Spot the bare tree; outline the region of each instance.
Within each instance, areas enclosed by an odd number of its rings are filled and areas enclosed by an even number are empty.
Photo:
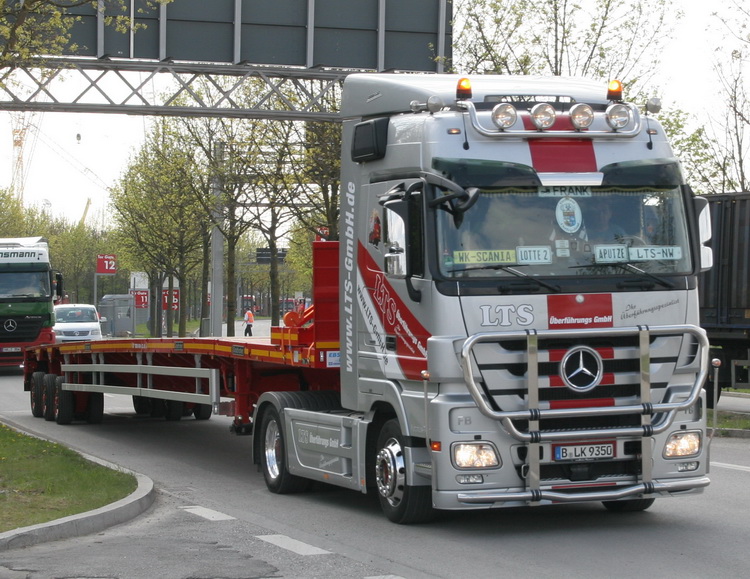
[[[616,78],[638,85],[648,81],[659,60],[660,49],[669,37],[673,20],[680,14],[674,3],[658,0],[591,0],[587,1],[557,0],[538,2],[531,0],[457,0],[454,12],[456,18],[455,29],[454,68],[465,73],[524,74],[549,74],[561,76],[584,76],[606,80]]]

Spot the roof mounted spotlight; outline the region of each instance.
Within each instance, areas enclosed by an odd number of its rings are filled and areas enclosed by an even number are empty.
[[[514,106],[509,103],[500,103],[494,107],[491,114],[491,118],[496,127],[502,131],[514,125],[517,119],[517,112]]]
[[[590,105],[583,103],[579,103],[572,106],[569,113],[571,122],[576,130],[581,130],[589,128],[593,122],[594,118],[594,111]]]
[[[427,111],[434,114],[444,108],[445,105],[442,99],[438,95],[433,95],[428,98],[426,103],[419,102],[418,100],[412,100],[410,103],[410,109],[413,113],[417,113]]]
[[[604,114],[607,122],[612,129],[616,131],[625,128],[631,121],[632,117],[632,113],[630,108],[624,104],[618,103],[609,106]]]
[[[554,108],[548,103],[539,103],[533,106],[530,112],[530,119],[537,129],[542,130],[550,128],[554,123],[556,119],[556,113]]]
[[[437,96],[438,95],[433,95],[428,98],[426,105],[427,110],[431,113],[435,113],[443,109],[445,105],[441,97]]]
[[[660,98],[656,97],[651,97],[646,103],[646,111],[651,114],[656,114],[661,111],[662,105]]]

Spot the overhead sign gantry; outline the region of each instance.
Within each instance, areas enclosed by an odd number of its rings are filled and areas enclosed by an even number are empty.
[[[33,110],[183,116],[215,116],[315,120],[336,120],[335,93],[343,77],[351,72],[396,70],[442,73],[451,57],[451,4],[449,0],[200,0],[174,0],[170,3],[152,6],[143,0],[131,0],[125,14],[131,22],[131,33],[121,33],[108,21],[107,2],[99,0],[98,7],[87,5],[69,9],[68,17],[75,18],[69,52],[61,57],[40,59],[32,65],[13,69],[1,87],[0,108],[8,110]],[[252,96],[245,88],[254,82]]]

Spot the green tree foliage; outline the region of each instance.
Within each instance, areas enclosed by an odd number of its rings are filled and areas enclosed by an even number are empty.
[[[184,289],[190,272],[203,262],[202,246],[207,223],[202,208],[197,202],[195,188],[201,186],[196,174],[196,166],[189,150],[184,147],[181,137],[174,131],[173,122],[162,120],[154,125],[143,146],[130,163],[118,186],[112,192],[112,202],[115,212],[115,221],[120,231],[119,240],[127,251],[129,261],[138,268],[151,273],[160,272],[163,276],[176,278]],[[179,336],[185,336],[188,307],[181,303],[179,322]],[[167,309],[167,334],[171,334],[172,309]],[[152,295],[152,304],[161,304],[161,295]],[[161,288],[161,278],[157,282],[156,287]]]
[[[289,168],[296,189],[295,200],[290,209],[296,221],[313,233],[321,234],[328,239],[335,240],[339,237],[338,229],[340,176],[341,125],[337,123],[308,122],[310,123],[292,122],[289,126],[289,140],[279,142],[274,146],[285,150],[285,157],[290,159]]]
[[[705,127],[691,128],[689,115],[685,111],[671,109],[661,112],[658,117],[668,137],[676,157],[680,159],[683,169],[686,182],[690,183],[696,193],[701,194],[721,192],[715,188],[723,181],[722,175],[725,170],[713,147],[713,143],[708,139]]]
[[[306,228],[300,227],[295,227],[291,233],[290,237],[289,246],[286,258],[286,264],[295,275],[291,283],[293,291],[299,291],[309,296],[312,288],[312,275],[313,271],[312,262],[312,244],[316,235]]]
[[[2,237],[18,237],[24,235],[24,214],[22,202],[10,191],[6,189],[0,189],[0,207],[2,207],[2,211],[0,211],[0,232],[2,232]]]
[[[21,66],[38,61],[39,57],[58,56],[78,49],[71,41],[71,29],[80,18],[68,14],[69,9],[88,5],[96,8],[99,4],[98,0],[0,0],[0,71],[13,66]],[[131,20],[127,14],[130,4],[129,0],[104,0],[103,6],[106,24],[124,33],[131,29]],[[170,2],[172,0],[146,0],[146,5]],[[4,78],[0,72],[0,83]]]

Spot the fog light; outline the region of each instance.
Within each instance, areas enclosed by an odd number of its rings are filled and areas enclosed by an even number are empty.
[[[701,433],[698,431],[681,431],[671,434],[664,448],[663,458],[676,458],[694,456],[700,453],[701,449]]]
[[[490,468],[500,466],[499,458],[494,446],[486,442],[478,442],[476,443],[458,443],[453,446],[453,454],[454,462],[457,468]]]
[[[463,474],[461,475],[457,475],[456,479],[459,484],[480,484],[484,482],[483,475],[479,474]]]
[[[678,463],[677,468],[678,472],[688,472],[697,470],[699,465],[699,461],[690,461],[692,462]]]

